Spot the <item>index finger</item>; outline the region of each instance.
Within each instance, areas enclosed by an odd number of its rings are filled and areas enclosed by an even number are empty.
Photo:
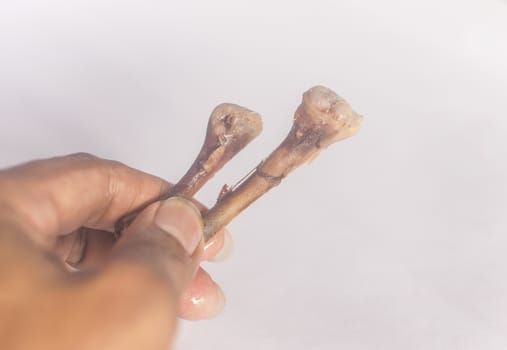
[[[118,162],[102,159],[86,154],[75,154],[67,156],[34,161],[8,169],[0,171],[0,203],[10,211],[8,218],[15,220],[29,230],[41,235],[38,239],[50,239],[73,231],[83,226],[103,230],[111,230],[116,220],[122,216],[157,199],[170,188],[170,184],[158,177],[136,170]]]

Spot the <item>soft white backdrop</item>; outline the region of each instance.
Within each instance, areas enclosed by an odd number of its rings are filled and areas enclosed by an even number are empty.
[[[304,1],[248,0],[184,1],[15,0],[0,2],[0,167],[29,159],[83,151],[114,159],[174,181],[185,171],[200,147],[209,111],[221,101],[236,102],[264,115],[265,133],[217,176],[197,198],[211,205],[222,183],[236,181],[276,146],[290,127],[291,117],[303,91],[315,84],[325,84],[344,96],[365,118],[359,135],[329,149],[311,165],[300,169],[279,187],[253,206],[230,226],[237,245],[228,263],[208,267],[225,290],[229,303],[218,320],[182,324],[176,349],[433,349],[507,349],[507,8],[505,0],[436,0],[414,1],[379,0]]]

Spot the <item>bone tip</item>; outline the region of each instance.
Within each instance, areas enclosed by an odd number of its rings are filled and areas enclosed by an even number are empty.
[[[343,99],[330,89],[323,86],[318,85],[311,88],[304,93],[303,99],[306,104],[322,111],[326,111],[330,109],[334,105],[339,102]]]
[[[299,113],[298,118],[304,118],[307,122],[320,127],[324,126],[329,131],[330,143],[356,134],[359,129],[363,117],[354,111],[345,99],[341,97],[332,90],[323,86],[315,86],[307,90],[303,95],[303,101],[301,106],[305,113]]]
[[[250,138],[254,138],[260,134],[262,130],[262,118],[258,113],[239,105],[228,103],[222,103],[214,109],[210,117],[210,125],[215,134],[220,135],[232,135],[236,137],[246,136]]]

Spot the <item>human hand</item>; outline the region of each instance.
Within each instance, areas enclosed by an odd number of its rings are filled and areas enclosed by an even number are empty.
[[[152,201],[168,190],[171,185],[157,177],[143,173],[116,162],[99,159],[88,155],[79,154],[70,156],[32,162],[0,172],[0,315],[0,329],[1,349],[166,349],[172,340],[177,316],[189,319],[200,319],[213,317],[222,309],[224,300],[220,289],[199,265],[202,260],[222,259],[230,248],[230,237],[226,231],[221,231],[205,245],[202,239],[202,221],[198,210],[186,200],[175,198],[149,205],[117,241],[112,232],[115,221],[125,214]],[[65,261],[79,272],[69,272],[64,265]]]

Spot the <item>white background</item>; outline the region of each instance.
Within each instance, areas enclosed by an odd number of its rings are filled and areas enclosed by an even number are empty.
[[[224,288],[229,302],[224,313],[214,321],[183,323],[176,349],[433,349],[506,349],[507,341],[507,2],[499,0],[427,0],[423,1],[369,0],[332,0],[100,1],[9,1],[0,1],[0,167],[30,159],[82,151],[117,160],[174,181],[185,171],[200,147],[208,115],[216,104],[227,101],[244,105],[264,115],[264,134],[217,176],[197,198],[211,205],[222,183],[233,183],[271,151],[286,134],[302,92],[316,83],[327,85],[343,96],[365,117],[360,134],[329,149],[310,165],[300,169],[230,225],[236,243],[233,255],[227,263],[208,267]]]

